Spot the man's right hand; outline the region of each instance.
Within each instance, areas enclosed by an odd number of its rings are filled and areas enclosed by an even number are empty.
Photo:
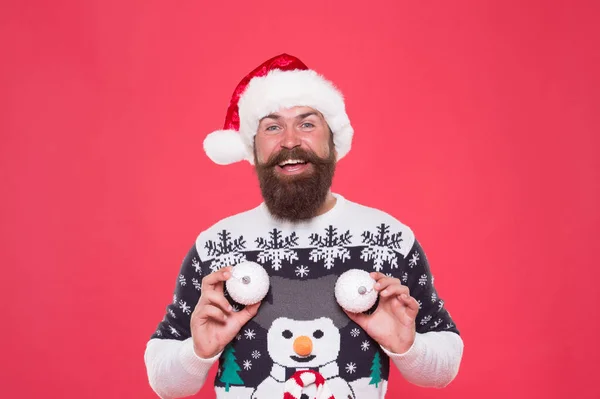
[[[224,295],[224,282],[230,278],[232,267],[228,266],[206,276],[202,279],[201,296],[192,314],[190,323],[195,353],[200,357],[207,359],[213,357],[223,350],[228,343],[233,340],[243,326],[257,313],[260,303],[249,305],[238,312],[233,312],[232,308]]]

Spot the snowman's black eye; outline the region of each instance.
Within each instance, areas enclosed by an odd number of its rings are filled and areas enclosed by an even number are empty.
[[[318,339],[323,337],[324,333],[320,330],[316,330],[313,334],[314,337]]]
[[[285,330],[282,332],[282,336],[287,339],[290,339],[293,335],[291,331],[289,330]]]

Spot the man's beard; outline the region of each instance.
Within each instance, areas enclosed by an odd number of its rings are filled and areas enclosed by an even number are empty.
[[[255,167],[258,177],[263,198],[268,209],[275,218],[294,222],[309,219],[317,215],[319,209],[325,201],[332,183],[336,162],[336,156],[330,144],[329,157],[321,158],[313,153],[297,147],[290,150],[284,148],[269,158],[266,163],[260,164],[257,159],[255,151]],[[275,171],[279,164],[288,159],[296,159],[305,161],[312,165],[312,171],[306,171],[297,175],[288,176]]]

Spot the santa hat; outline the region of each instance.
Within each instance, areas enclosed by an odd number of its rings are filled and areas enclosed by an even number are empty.
[[[334,399],[334,398],[325,381],[324,377],[318,372],[310,370],[306,370],[302,371],[298,371],[289,379],[284,383],[284,395],[283,399],[301,399],[303,388],[314,383],[316,385],[317,393],[314,399]]]
[[[223,129],[211,133],[204,139],[204,149],[210,159],[217,164],[224,165],[246,160],[253,164],[253,138],[257,131],[260,119],[283,108],[290,108],[296,106],[305,106],[313,108],[321,112],[333,134],[334,142],[338,161],[350,151],[353,130],[346,112],[342,94],[332,83],[309,68],[297,58],[286,54],[282,54],[266,61],[243,78],[234,91],[227,113]]]

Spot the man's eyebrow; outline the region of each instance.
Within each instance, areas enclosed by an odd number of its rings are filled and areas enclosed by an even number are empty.
[[[314,111],[312,111],[296,116],[296,120],[297,118],[298,120],[306,118],[306,117],[314,115],[314,116],[318,116],[318,113]]]
[[[268,118],[271,119],[278,120],[282,118],[280,115],[276,114],[270,114],[266,116],[265,116],[259,120],[259,122],[263,121],[263,120]]]
[[[300,120],[312,115],[316,116],[320,115],[316,112],[314,111],[310,111],[296,116],[295,119]],[[268,118],[271,119],[278,120],[282,119],[282,116],[277,114],[270,114],[266,116],[265,116],[259,120],[259,123]]]

